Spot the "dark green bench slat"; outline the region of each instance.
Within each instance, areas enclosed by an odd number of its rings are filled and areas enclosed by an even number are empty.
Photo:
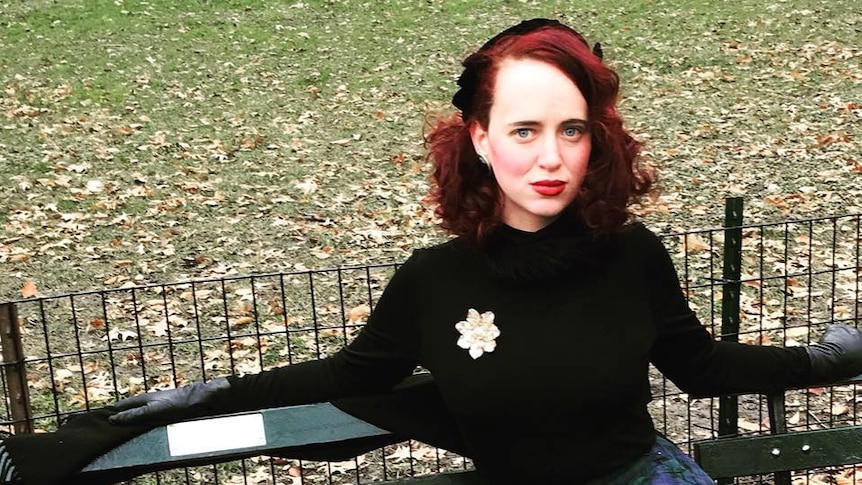
[[[82,474],[120,470],[135,470],[140,474],[160,470],[227,461],[266,454],[290,448],[391,434],[342,411],[328,403],[269,409],[251,413],[242,413],[234,416],[262,415],[266,444],[219,451],[205,452],[179,456],[170,456],[167,426],[155,428],[117,447],[93,461],[82,470]],[[199,421],[212,422],[220,418],[214,418]]]
[[[727,438],[704,441],[694,443],[695,458],[704,470],[712,477],[718,478],[764,474],[780,471],[797,470],[862,463],[862,426],[849,426],[838,428],[751,437]]]
[[[777,485],[791,484],[790,471],[831,466],[848,465],[862,463],[862,427],[854,426],[811,431],[786,432],[784,405],[784,393],[768,396],[771,430],[771,435],[748,437],[725,437],[716,439],[697,441],[693,443],[694,459],[713,478],[726,478],[773,473]],[[814,385],[808,387],[830,387],[862,384],[862,374],[839,382],[827,383],[820,386]],[[778,455],[772,453],[775,449],[779,450]],[[807,445],[807,451],[802,450]]]

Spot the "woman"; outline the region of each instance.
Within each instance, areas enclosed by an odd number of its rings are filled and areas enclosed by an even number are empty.
[[[364,329],[348,347],[329,358],[242,377],[221,378],[180,389],[137,396],[120,402],[111,421],[118,424],[173,420],[210,413],[313,402],[387,391],[422,364],[434,377],[436,401],[418,400],[408,405],[438,409],[433,419],[455,423],[452,440],[473,458],[478,472],[491,483],[713,483],[689,458],[656,433],[646,406],[650,399],[648,368],[650,361],[685,392],[701,396],[748,391],[763,391],[838,379],[862,373],[862,336],[852,327],[832,326],[819,344],[788,349],[715,342],[688,307],[669,256],[657,237],[642,225],[630,222],[629,203],[650,189],[651,177],[636,161],[640,146],[624,129],[617,108],[618,78],[578,33],[554,20],[534,19],[505,30],[466,59],[454,103],[459,112],[439,122],[427,136],[428,157],[435,169],[432,199],[445,228],[457,236],[447,243],[416,251],[394,275]]]

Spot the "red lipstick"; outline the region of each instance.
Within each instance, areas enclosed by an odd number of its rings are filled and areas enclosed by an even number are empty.
[[[563,192],[565,188],[565,182],[558,180],[543,180],[532,183],[531,185],[536,192],[544,196],[556,196]]]

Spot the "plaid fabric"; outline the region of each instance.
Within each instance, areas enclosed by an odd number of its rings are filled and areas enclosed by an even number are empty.
[[[656,443],[650,451],[632,464],[617,472],[584,485],[714,485],[714,481],[686,454],[665,438],[657,435]]]
[[[16,467],[13,463],[9,452],[6,447],[5,440],[14,435],[6,431],[0,430],[0,484],[6,485],[4,484],[16,485],[22,483]]]

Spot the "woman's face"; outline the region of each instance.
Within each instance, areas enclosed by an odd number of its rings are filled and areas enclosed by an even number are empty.
[[[471,127],[471,136],[476,152],[489,162],[496,180],[504,196],[502,211],[503,222],[516,229],[534,232],[550,224],[575,198],[586,173],[591,147],[591,140],[587,125],[588,108],[586,100],[573,81],[553,65],[530,59],[510,59],[503,62],[498,70],[487,130],[475,122]]]

